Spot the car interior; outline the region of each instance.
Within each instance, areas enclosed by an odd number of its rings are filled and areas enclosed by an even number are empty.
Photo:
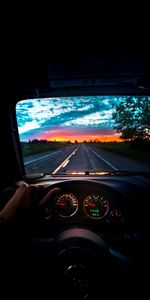
[[[122,130],[108,132],[105,127],[101,139],[98,126],[103,126],[107,120],[107,126],[113,126],[110,119],[110,106],[115,101],[115,105],[127,102],[132,106],[131,100],[136,102],[147,103],[147,122],[143,132],[149,146],[150,132],[150,64],[149,49],[142,48],[140,53],[135,55],[134,48],[131,52],[124,47],[101,47],[87,55],[54,55],[49,52],[28,55],[15,60],[5,76],[1,94],[0,122],[1,142],[0,158],[1,162],[0,207],[1,210],[22,183],[44,185],[41,195],[45,195],[49,191],[56,187],[60,188],[59,195],[46,202],[34,216],[21,219],[5,228],[0,248],[1,258],[1,287],[5,292],[20,298],[24,295],[53,299],[98,299],[110,296],[119,299],[123,297],[136,297],[140,295],[144,298],[148,290],[149,254],[148,248],[149,240],[149,211],[148,206],[150,195],[150,164],[147,160],[144,164],[142,159],[148,157],[150,151],[144,148],[141,159],[134,158],[134,154],[129,158],[127,154],[119,155],[106,148],[107,141],[112,145],[120,144],[117,139]],[[123,142],[126,146],[132,139],[125,137]],[[43,147],[53,147],[49,150],[36,150]],[[57,135],[52,135],[51,131],[56,131]],[[32,147],[32,152],[26,153]],[[142,129],[139,125],[137,132]],[[131,152],[136,150],[131,147]],[[130,128],[128,119],[127,123]]]

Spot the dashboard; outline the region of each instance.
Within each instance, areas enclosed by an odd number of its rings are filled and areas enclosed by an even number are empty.
[[[40,211],[34,220],[31,220],[33,229],[48,232],[60,231],[63,229],[78,225],[94,229],[100,234],[108,234],[109,236],[121,233],[124,237],[131,239],[142,237],[148,227],[149,212],[148,207],[148,201],[150,190],[150,182],[149,177],[139,176],[116,176],[90,177],[74,177],[74,178],[63,176],[54,176],[51,178],[44,178],[40,180],[30,181],[29,184],[43,184],[45,187],[41,196],[46,195],[48,191],[56,187],[60,188],[60,192],[56,196],[49,199],[40,209]],[[17,184],[4,190],[1,194],[1,208],[10,199],[17,187]]]
[[[82,179],[76,178],[62,180],[62,177],[47,181],[42,180],[45,185],[44,194],[55,187],[60,187],[60,193],[53,198],[48,200],[45,206],[43,206],[40,212],[39,217],[34,225],[36,229],[47,234],[51,233],[55,235],[60,231],[77,226],[88,228],[109,239],[117,241],[139,241],[144,239],[147,226],[148,217],[147,216],[148,212],[147,208],[149,188],[147,181],[149,182],[149,179],[129,176],[112,177]]]
[[[76,178],[55,176],[34,181],[27,183],[34,184],[42,184],[46,187],[42,190],[43,196],[57,186],[60,190],[57,196],[49,197],[45,205],[41,207],[36,216],[27,227],[17,231],[17,236],[13,240],[8,249],[13,249],[13,262],[19,257],[27,257],[24,269],[29,268],[29,265],[34,265],[33,271],[30,276],[41,285],[41,273],[44,287],[47,281],[46,290],[49,286],[49,276],[51,276],[52,284],[55,294],[58,289],[65,295],[68,289],[69,297],[73,295],[72,289],[76,290],[76,286],[78,286],[77,292],[83,295],[92,294],[90,299],[94,299],[93,294],[99,295],[99,286],[100,282],[105,295],[109,285],[114,281],[114,286],[117,282],[124,290],[124,283],[128,286],[128,290],[134,290],[137,283],[140,287],[140,274],[143,276],[149,255],[146,250],[149,242],[147,232],[149,225],[149,214],[148,205],[150,189],[149,178],[142,176],[115,176]],[[1,200],[8,200],[17,188],[13,186],[5,191]],[[135,279],[136,285],[133,285],[133,278]],[[76,296],[75,299],[84,299]],[[49,273],[48,277],[45,268]],[[19,263],[19,272],[21,272]]]

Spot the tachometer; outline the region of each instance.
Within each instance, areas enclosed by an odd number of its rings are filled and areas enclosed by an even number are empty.
[[[98,194],[94,194],[87,196],[84,201],[84,210],[87,215],[91,218],[96,219],[100,219],[107,215],[107,214],[109,210],[109,202],[102,196]]]
[[[58,215],[62,217],[70,217],[74,215],[77,212],[78,208],[78,201],[76,197],[71,193],[65,193],[56,197],[54,201],[54,208]]]

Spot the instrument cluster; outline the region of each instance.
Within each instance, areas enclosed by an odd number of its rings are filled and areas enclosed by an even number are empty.
[[[49,219],[53,217],[57,217],[61,219],[69,219],[81,216],[86,218],[87,219],[91,220],[95,220],[110,219],[108,220],[114,223],[121,223],[123,220],[123,213],[121,209],[115,206],[112,206],[112,203],[103,195],[99,193],[92,193],[80,198],[74,195],[75,194],[70,192],[66,192],[60,194],[53,199],[44,209],[44,217],[45,219]]]

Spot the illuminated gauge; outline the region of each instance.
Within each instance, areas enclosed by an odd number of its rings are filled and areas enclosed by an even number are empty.
[[[103,197],[99,195],[94,195],[94,194],[86,197],[84,201],[84,210],[87,215],[91,218],[96,219],[100,219],[107,215],[107,214],[109,210],[109,202]]]
[[[71,193],[64,193],[66,194],[62,194],[56,197],[54,201],[54,206],[55,210],[59,216],[64,217],[70,217],[74,215],[77,211],[78,209],[78,201],[76,197]]]
[[[119,223],[123,221],[123,217],[122,213],[120,209],[116,209],[110,212],[110,218],[112,222],[113,220],[113,223]]]

